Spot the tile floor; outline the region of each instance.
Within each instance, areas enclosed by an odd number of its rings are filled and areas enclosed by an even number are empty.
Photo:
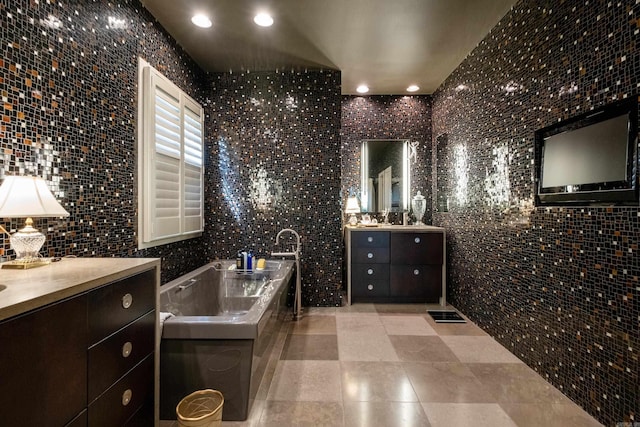
[[[425,305],[358,304],[347,307],[305,309],[302,320],[285,324],[276,343],[276,350],[269,363],[248,420],[244,422],[223,422],[222,427],[289,426],[371,427],[380,426],[442,426],[505,427],[509,426],[534,427],[588,427],[601,425],[474,324],[436,324],[426,312]],[[161,427],[175,427],[177,422],[162,422]]]

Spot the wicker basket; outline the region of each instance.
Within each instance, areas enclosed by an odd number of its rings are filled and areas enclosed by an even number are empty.
[[[194,392],[183,398],[176,407],[177,418],[179,427],[221,427],[222,415],[224,400],[222,393],[216,390],[207,389]]]

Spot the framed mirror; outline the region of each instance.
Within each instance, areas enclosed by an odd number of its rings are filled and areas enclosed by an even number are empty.
[[[409,140],[392,140],[366,140],[362,142],[361,159],[361,208],[363,212],[381,212],[385,210],[389,212],[402,212],[408,210],[410,186],[409,153]]]

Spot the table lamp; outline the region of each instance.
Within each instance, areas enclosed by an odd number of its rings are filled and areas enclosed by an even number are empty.
[[[345,213],[350,215],[349,220],[349,224],[353,226],[357,225],[357,218],[355,214],[360,212],[360,208],[357,197],[348,197],[346,204]]]
[[[31,176],[6,176],[0,187],[0,218],[22,218],[26,216],[25,227],[10,236],[10,243],[16,254],[16,260],[2,264],[2,268],[16,268],[23,269],[41,266],[50,263],[39,256],[39,251],[47,238],[33,227],[33,217],[66,217],[70,215],[57,201],[42,178]],[[1,230],[9,234],[4,228],[0,225]]]

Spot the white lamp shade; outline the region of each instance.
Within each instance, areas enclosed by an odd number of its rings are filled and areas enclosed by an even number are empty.
[[[0,218],[46,217],[65,217],[70,215],[58,202],[48,188],[46,183],[42,178],[31,176],[6,176],[0,188]]]
[[[346,204],[345,213],[349,214],[356,213],[360,213],[360,208],[357,197],[349,197],[347,200]]]

